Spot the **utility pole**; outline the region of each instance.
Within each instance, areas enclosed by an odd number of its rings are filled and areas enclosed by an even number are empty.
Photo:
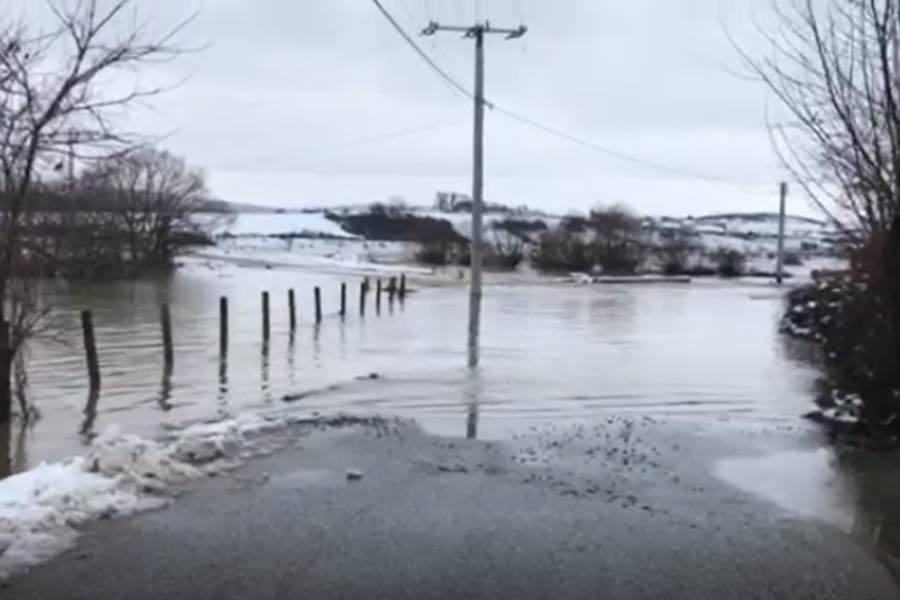
[[[779,286],[783,283],[784,273],[784,244],[785,230],[786,208],[786,201],[788,190],[787,182],[781,182],[779,192],[779,212],[778,229],[776,267],[776,282]]]
[[[475,41],[474,125],[473,130],[472,218],[471,235],[471,271],[468,334],[468,367],[473,368],[478,367],[479,357],[478,346],[482,293],[483,249],[484,181],[484,110],[485,106],[484,89],[485,36],[491,34],[503,35],[508,39],[520,38],[528,31],[524,24],[515,29],[496,28],[486,22],[468,26],[445,26],[433,21],[422,31],[422,35],[433,35],[439,32],[455,32]]]
[[[67,147],[66,161],[67,161],[66,167],[67,185],[70,189],[74,188],[75,182],[75,152],[76,134],[74,130],[69,130],[67,133],[66,143]]]

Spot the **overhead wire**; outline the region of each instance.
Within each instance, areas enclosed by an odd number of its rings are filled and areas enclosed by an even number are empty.
[[[473,94],[444,71],[417,43],[405,30],[402,26],[384,6],[380,0],[371,0],[382,15],[390,24],[393,28],[410,46],[452,90],[465,96],[470,99],[474,99]]]
[[[360,146],[387,141],[421,133],[436,130],[460,123],[460,119],[446,119],[441,121],[437,121],[403,129],[349,141],[313,150],[307,155],[315,155],[331,151]]]
[[[547,133],[594,151],[628,162],[670,173],[670,174],[707,181],[714,183],[722,183],[734,185],[738,185],[736,181],[703,174],[665,165],[626,154],[588,141],[538,122],[503,108],[495,105],[493,110],[509,118]]]
[[[546,125],[499,106],[485,98],[483,101],[486,107],[506,116],[511,119],[586,148],[614,158],[683,177],[736,186],[746,193],[753,194],[759,192],[751,192],[741,188],[746,184],[723,178],[693,172],[633,156],[583,139]],[[406,31],[384,6],[380,0],[371,0],[382,15],[411,48],[415,53],[419,55],[439,78],[453,90],[471,100],[475,100],[474,93],[458,82],[436,63]]]

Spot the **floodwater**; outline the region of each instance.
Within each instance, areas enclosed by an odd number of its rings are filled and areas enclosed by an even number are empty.
[[[788,508],[850,527],[849,487],[832,454],[798,417],[811,409],[817,371],[807,353],[775,332],[782,298],[768,283],[696,282],[689,285],[665,284],[579,286],[489,277],[483,305],[482,368],[473,376],[465,366],[467,291],[463,285],[420,286],[403,304],[383,302],[379,315],[370,296],[365,317],[358,316],[360,275],[192,264],[166,281],[119,283],[57,292],[53,296],[53,332],[40,337],[30,346],[28,396],[41,413],[40,418],[12,443],[15,470],[76,454],[89,434],[113,426],[151,437],[167,425],[273,407],[291,407],[300,411],[386,413],[414,417],[434,433],[507,439],[536,425],[561,424],[626,414],[687,418],[710,424],[776,433],[757,436],[757,453],[721,461],[720,476]],[[79,324],[79,310],[93,310],[103,384],[95,418],[85,419],[88,385]],[[175,347],[173,371],[164,371],[159,306],[164,301],[171,307]],[[219,360],[219,297],[229,298],[229,350],[226,364]],[[270,340],[263,342],[260,294],[269,292],[272,306]],[[293,336],[288,325],[287,290],[296,292],[298,325]],[[324,317],[321,326],[313,326],[313,288],[321,288]],[[343,322],[337,314],[340,283],[348,285],[348,316]]]
[[[464,286],[422,287],[402,305],[384,302],[379,316],[370,297],[365,318],[358,317],[358,292],[361,276],[229,267],[214,269],[193,266],[165,282],[127,282],[56,293],[52,333],[35,341],[29,351],[29,397],[42,415],[28,437],[29,462],[57,458],[77,452],[88,390],[78,313],[87,307],[93,311],[103,385],[93,430],[114,426],[149,435],[165,424],[281,405],[285,395],[306,395],[293,403],[301,410],[385,412],[413,416],[438,433],[502,437],[533,423],[584,419],[607,413],[688,414],[790,421],[808,409],[815,369],[795,358],[774,332],[780,304],[777,295],[760,295],[760,286],[725,284],[612,286],[579,286],[496,282],[488,285],[483,306],[482,370],[476,381],[465,370],[467,291]],[[164,374],[159,305],[166,300],[171,308],[175,347],[172,376]],[[218,356],[218,298],[229,298],[229,352],[224,370]],[[261,292],[269,291],[272,312],[270,342],[262,340]],[[296,290],[298,327],[293,337],[288,327],[287,289]],[[324,322],[313,326],[313,288],[322,288]],[[348,317],[343,324],[337,314],[341,281],[348,285]]]

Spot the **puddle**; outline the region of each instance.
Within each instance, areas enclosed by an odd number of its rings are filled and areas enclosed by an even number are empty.
[[[852,479],[844,473],[834,452],[826,447],[813,450],[799,450],[785,451],[754,457],[739,457],[724,459],[717,463],[715,470],[716,475],[731,485],[762,498],[786,510],[802,516],[824,521],[848,532],[853,531],[858,515],[855,488]]]
[[[865,537],[868,542],[875,544],[895,557],[900,557],[900,454],[869,454],[854,452],[846,452],[840,458],[841,467],[854,484],[859,515],[855,524],[854,533]]]

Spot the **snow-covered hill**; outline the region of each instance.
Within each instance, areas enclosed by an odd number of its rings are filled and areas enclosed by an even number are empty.
[[[739,251],[750,256],[766,256],[777,252],[778,215],[774,213],[733,213],[709,215],[691,218],[645,217],[645,226],[652,228],[682,228],[694,232],[704,248],[710,251],[725,249]],[[232,223],[220,229],[217,233],[245,238],[287,236],[352,240],[360,238],[346,231],[325,210],[317,212],[238,213]],[[835,244],[840,237],[836,229],[825,222],[799,216],[787,216],[785,224],[785,247],[787,251],[815,255],[828,255],[833,253]],[[514,213],[506,212],[490,212],[485,215],[485,225],[488,230],[503,222],[515,222],[554,228],[573,216],[549,215],[545,213],[518,211]],[[404,213],[418,217],[447,221],[463,237],[471,237],[471,214],[442,212],[431,209],[406,208]],[[366,209],[358,208],[351,212],[346,210],[342,214],[363,214]]]
[[[260,212],[246,213],[238,212],[232,222],[217,227],[214,233],[219,236],[223,235],[239,237],[262,237],[289,236],[315,238],[348,239],[357,239],[358,237],[343,230],[339,224],[328,218],[324,212],[311,213],[291,212]]]

